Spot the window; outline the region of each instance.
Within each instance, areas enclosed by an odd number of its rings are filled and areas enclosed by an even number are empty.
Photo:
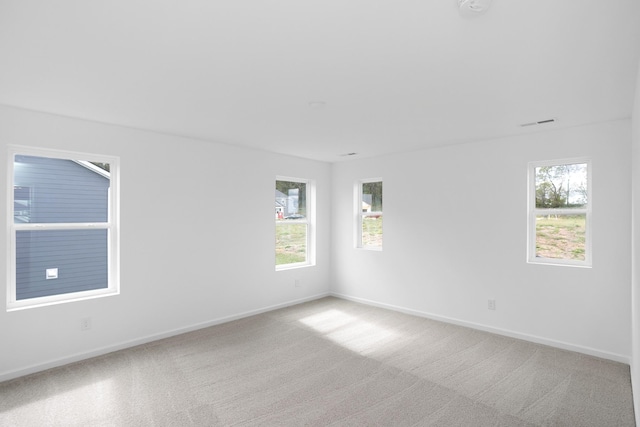
[[[312,222],[313,214],[312,207],[314,188],[311,181],[292,178],[276,178],[275,195],[275,260],[276,270],[310,265],[314,263],[313,237]]]
[[[383,238],[383,184],[381,179],[373,179],[359,182],[357,186],[357,204],[356,209],[358,213],[357,218],[357,247],[367,249],[381,250]]]
[[[529,239],[528,256],[529,262],[584,266],[591,266],[590,220],[592,201],[591,194],[590,161],[584,159],[570,160],[529,164]]]
[[[8,216],[9,244],[9,271],[7,309],[12,310],[115,294],[119,292],[118,267],[118,161],[117,157],[97,156],[12,146],[9,151],[9,173],[13,190],[8,192],[9,206],[14,212]]]

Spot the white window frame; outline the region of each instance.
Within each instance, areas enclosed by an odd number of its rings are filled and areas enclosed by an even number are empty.
[[[280,222],[276,220],[275,227],[297,224],[306,224],[306,252],[305,261],[301,262],[275,265],[275,270],[278,271],[314,266],[316,263],[316,255],[315,246],[316,242],[315,225],[315,205],[316,195],[315,180],[284,176],[276,176],[276,181],[282,181],[302,183],[306,185],[306,219],[287,220],[286,222]],[[274,228],[274,233],[278,231]],[[275,235],[274,237],[274,246],[275,244]]]
[[[8,264],[7,281],[7,311],[11,311],[95,298],[119,294],[120,289],[119,272],[119,158],[114,156],[20,146],[9,146],[8,154],[7,181],[9,185],[7,209],[7,244]],[[88,162],[110,163],[110,187],[108,197],[108,222],[92,223],[38,223],[16,224],[14,220],[14,163],[16,155],[22,155],[71,160],[75,161],[106,176],[105,172]],[[108,283],[106,288],[18,300],[16,296],[16,235],[19,230],[85,230],[88,229],[107,229]]]
[[[531,264],[543,264],[563,266],[582,267],[590,268],[592,265],[592,209],[593,205],[592,188],[592,163],[591,158],[572,158],[555,160],[530,162],[528,166],[528,229],[527,262]],[[558,208],[536,208],[536,186],[535,169],[539,167],[565,165],[572,164],[587,164],[587,208],[570,208],[566,209]],[[585,260],[560,259],[536,257],[536,216],[550,215],[570,215],[585,214]]]
[[[383,183],[383,205],[384,203],[384,180],[379,176],[378,178],[370,178],[357,181],[355,185],[355,222],[356,226],[355,241],[355,248],[376,251],[382,251],[384,246],[372,246],[363,244],[363,235],[362,231],[364,218],[370,216],[381,216],[384,220],[383,211],[362,212],[363,200],[363,184],[370,183],[379,182]]]

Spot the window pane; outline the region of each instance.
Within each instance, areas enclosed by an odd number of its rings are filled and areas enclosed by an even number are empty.
[[[31,220],[31,207],[32,203],[31,188],[22,186],[14,186],[14,223],[29,223]]]
[[[77,162],[72,160],[20,155],[16,155],[14,161],[14,223],[67,223],[108,222],[108,194],[110,183],[108,164],[93,165],[86,162]]]
[[[375,247],[382,248],[383,228],[383,215],[374,215],[372,216],[363,216],[362,221],[362,247]]]
[[[275,196],[276,219],[285,219],[290,220],[301,219],[305,219],[307,215],[306,196],[307,183],[287,181],[276,181]]]
[[[588,202],[587,197],[587,163],[582,163],[578,164],[570,164],[535,167],[535,187],[536,191],[535,198],[536,208],[585,208]]]
[[[362,205],[363,212],[383,212],[382,197],[382,182],[371,182],[369,183],[362,183],[362,197],[363,207]]]
[[[586,214],[572,215],[551,215],[536,216],[536,257],[549,258],[554,259],[585,260],[586,242]]]
[[[16,299],[18,300],[76,292],[107,288],[108,284],[108,266],[107,243],[108,231],[103,229],[93,230],[56,230],[16,231]],[[56,272],[57,278],[47,278],[47,270]]]
[[[288,222],[284,220],[276,223],[276,265],[280,265],[287,264],[305,262],[307,258],[307,223]]]

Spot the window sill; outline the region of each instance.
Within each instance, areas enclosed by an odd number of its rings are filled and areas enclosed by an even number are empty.
[[[35,308],[74,302],[112,296],[119,295],[119,290],[101,290],[100,292],[88,291],[85,293],[76,293],[75,296],[65,295],[64,294],[50,297],[33,298],[25,300],[21,300],[7,303],[7,312],[17,311]]]
[[[584,268],[588,268],[586,269],[592,268],[592,264],[582,263],[572,263],[565,260],[552,261],[550,260],[527,260],[527,264],[536,265],[542,265],[558,267],[565,267]]]
[[[314,265],[316,264],[308,263],[298,263],[294,264],[287,264],[279,265],[275,267],[275,272],[280,271],[297,269],[316,266]]]

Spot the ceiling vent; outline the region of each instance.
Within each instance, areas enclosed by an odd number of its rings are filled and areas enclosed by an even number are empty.
[[[459,11],[462,16],[476,16],[485,13],[488,9],[490,5],[492,0],[457,0]]]
[[[552,119],[549,119],[533,122],[521,124],[520,127],[524,127],[535,126],[553,123],[557,121],[556,120],[555,118],[550,118]]]

